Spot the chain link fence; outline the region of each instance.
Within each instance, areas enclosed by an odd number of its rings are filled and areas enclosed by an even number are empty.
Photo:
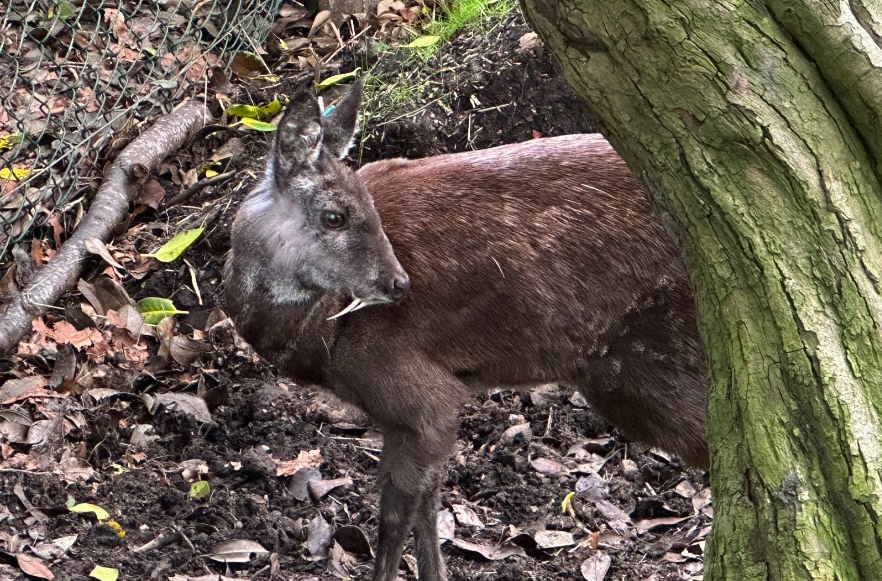
[[[169,112],[186,98],[205,93],[215,70],[227,71],[237,52],[257,52],[269,33],[282,0],[169,0],[130,2],[106,2],[102,0],[6,0],[0,3],[0,257],[4,257],[12,245],[28,236],[35,226],[41,227],[79,204],[79,212],[87,194],[98,186],[104,164],[134,136],[133,125]]]

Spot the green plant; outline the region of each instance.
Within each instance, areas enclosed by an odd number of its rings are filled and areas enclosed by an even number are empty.
[[[454,0],[448,4],[442,3],[443,18],[435,18],[425,30],[428,35],[439,36],[439,44],[444,42],[453,34],[462,28],[481,30],[490,20],[504,16],[510,12],[517,4],[515,0]]]
[[[451,90],[442,83],[440,76],[450,65],[442,65],[451,35],[462,30],[475,35],[492,36],[501,19],[517,7],[517,0],[441,0],[440,10],[436,10],[430,23],[423,28],[423,34],[405,44],[395,46],[371,39],[366,40],[365,49],[356,59],[364,71],[364,96],[361,124],[363,142],[370,119],[381,120],[373,129],[383,131],[382,127],[404,117],[412,116],[435,104],[445,111],[450,111]],[[356,159],[361,160],[361,149]]]

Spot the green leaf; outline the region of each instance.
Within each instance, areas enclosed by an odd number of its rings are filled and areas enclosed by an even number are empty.
[[[277,99],[262,107],[239,104],[232,105],[226,109],[226,113],[229,115],[245,118],[255,118],[266,115],[270,115],[278,111],[281,107],[281,103]]]
[[[74,497],[72,495],[68,495],[66,503],[66,507],[69,509],[75,505],[76,505],[76,501]]]
[[[227,108],[226,111],[228,115],[240,117],[254,118],[258,116],[259,108],[255,106],[239,104],[235,104]]]
[[[255,119],[245,117],[241,119],[239,123],[246,125],[246,126],[259,131],[267,132],[276,131],[276,126],[270,123],[259,121]]]
[[[278,111],[281,107],[280,103],[277,99],[258,109],[258,115],[270,115]]]
[[[65,19],[69,18],[75,14],[74,10],[68,2],[62,2],[57,5],[58,15],[59,19]]]
[[[100,566],[96,566],[90,574],[90,576],[99,580],[100,581],[116,581],[119,577],[119,571],[114,568],[108,568]]]
[[[157,297],[149,297],[139,301],[136,306],[137,311],[141,314],[146,324],[157,324],[165,318],[178,314],[186,314],[190,311],[181,311],[176,308],[171,300]]]
[[[1,137],[0,138],[0,149],[9,148],[16,144],[21,143],[22,139],[22,133],[14,133]]]
[[[154,253],[150,254],[144,254],[141,256],[149,257],[153,257],[162,262],[170,262],[174,260],[182,254],[199,236],[204,231],[204,227],[201,227],[184,231],[175,236]]]
[[[415,39],[411,42],[400,46],[408,48],[421,48],[433,46],[435,44],[440,40],[440,36],[427,35],[425,36],[421,36]]]
[[[72,512],[81,513],[85,513],[90,512],[94,513],[99,520],[106,520],[110,515],[102,508],[93,504],[83,503],[81,504],[76,504],[69,508]]]
[[[356,77],[361,68],[358,68],[350,72],[332,76],[319,83],[316,84],[317,88],[322,89],[335,85],[339,83],[344,80],[355,77]]]
[[[209,495],[210,491],[209,483],[205,481],[195,481],[191,486],[188,495],[190,498],[195,500],[203,498]]]

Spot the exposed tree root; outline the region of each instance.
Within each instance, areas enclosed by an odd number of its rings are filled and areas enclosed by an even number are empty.
[[[74,233],[47,265],[24,280],[20,271],[17,279],[24,285],[23,290],[13,291],[0,314],[0,352],[8,353],[14,350],[21,338],[31,327],[31,321],[42,313],[76,283],[88,252],[84,244],[85,240],[94,237],[106,242],[111,238],[112,231],[124,218],[131,202],[138,192],[138,187],[165,157],[182,146],[204,123],[207,114],[202,103],[192,102],[159,119],[154,125],[126,147],[105,173],[105,178],[94,199],[90,209]]]

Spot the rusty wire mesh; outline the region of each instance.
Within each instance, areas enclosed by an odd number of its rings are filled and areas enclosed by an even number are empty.
[[[282,0],[170,0],[130,2],[108,2],[101,0],[1,0],[0,5],[0,258],[5,256],[11,245],[27,236],[34,226],[47,223],[56,209],[61,214],[83,202],[90,189],[96,186],[109,155],[121,149],[133,135],[132,125],[169,111],[187,97],[205,93],[213,67],[227,68],[237,52],[253,51],[265,41]]]

